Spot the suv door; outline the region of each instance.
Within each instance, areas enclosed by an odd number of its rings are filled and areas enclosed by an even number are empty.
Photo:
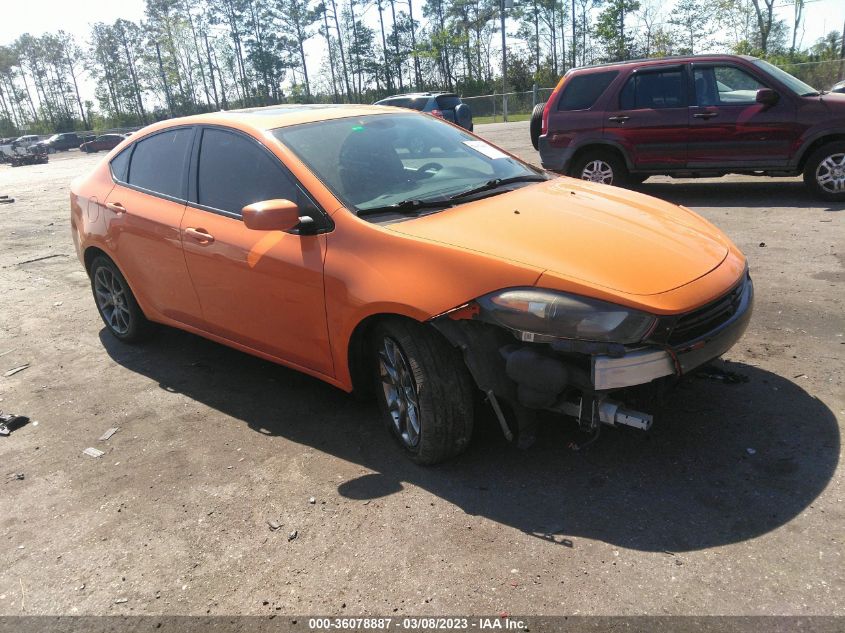
[[[791,98],[781,93],[778,103],[769,106],[755,102],[757,90],[772,87],[751,71],[729,63],[693,63],[692,102],[690,110],[689,167],[720,168],[741,167],[746,168],[785,167],[790,157],[790,149],[799,133],[795,126],[796,110]]]
[[[100,215],[114,238],[113,246],[120,267],[142,305],[151,308],[168,318],[191,325],[200,325],[202,321],[200,307],[188,274],[180,237],[180,227],[187,195],[187,169],[194,132],[192,127],[181,127],[152,134],[127,147],[111,160],[110,167],[115,185],[107,197]]]
[[[687,72],[683,65],[636,68],[622,86],[617,99],[610,101],[604,123],[604,136],[623,148],[629,157],[635,170],[652,170],[685,167],[687,160],[688,111],[687,104]]]
[[[210,333],[295,365],[330,376],[334,375],[324,304],[323,266],[326,243],[324,233],[309,235],[248,229],[242,221],[242,207],[256,202],[274,199],[287,199],[298,203],[303,214],[312,216],[318,225],[327,226],[331,223],[276,157],[256,139],[227,128],[205,127],[195,157],[189,203],[181,227],[187,265]]]

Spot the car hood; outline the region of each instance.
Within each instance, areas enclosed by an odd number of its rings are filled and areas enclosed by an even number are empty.
[[[845,111],[845,93],[837,93],[829,92],[818,97],[828,108],[837,112],[838,113]]]
[[[558,179],[523,187],[511,192],[471,202],[433,214],[388,225],[387,229],[406,235],[442,243],[543,269],[574,280],[633,295],[648,295],[662,293],[689,283],[715,269],[727,256],[730,242],[719,230],[691,211],[654,198],[619,188],[593,184],[569,178]]]

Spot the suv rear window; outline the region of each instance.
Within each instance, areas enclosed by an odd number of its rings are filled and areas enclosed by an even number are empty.
[[[427,98],[419,98],[415,99],[409,98],[402,98],[388,101],[383,104],[391,106],[411,109],[419,111],[422,111],[428,100]]]
[[[436,100],[438,108],[442,110],[451,110],[455,108],[461,104],[461,99],[456,96],[438,96]]]
[[[591,108],[599,97],[603,94],[612,81],[617,77],[619,71],[606,71],[577,75],[566,81],[560,98],[558,102],[557,111],[585,110]]]

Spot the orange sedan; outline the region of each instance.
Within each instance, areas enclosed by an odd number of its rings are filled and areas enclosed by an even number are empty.
[[[418,463],[434,463],[458,454],[470,440],[478,390],[484,394],[508,438],[527,446],[532,442],[537,411],[548,410],[575,417],[584,430],[597,431],[601,424],[649,428],[652,416],[626,408],[623,400],[633,387],[671,382],[725,352],[740,338],[751,316],[753,289],[744,257],[724,234],[690,210],[622,189],[549,175],[466,131],[426,115],[377,106],[285,106],[202,115],[157,123],[125,140],[89,175],[71,184],[71,227],[78,254],[90,277],[96,305],[110,333],[129,344],[143,339],[154,322],[177,327],[315,376],[346,391],[376,392],[386,424],[408,455]]]

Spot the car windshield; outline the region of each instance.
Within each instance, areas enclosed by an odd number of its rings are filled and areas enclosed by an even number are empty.
[[[411,200],[422,202],[442,199],[483,186],[493,180],[526,177],[540,177],[541,172],[504,153],[495,147],[433,117],[411,114],[384,114],[315,122],[276,129],[272,133],[305,163],[315,174],[349,208],[359,211],[378,208]]]
[[[766,72],[785,85],[800,96],[812,96],[820,94],[818,90],[800,80],[783,70],[763,60],[755,59],[753,63]]]

